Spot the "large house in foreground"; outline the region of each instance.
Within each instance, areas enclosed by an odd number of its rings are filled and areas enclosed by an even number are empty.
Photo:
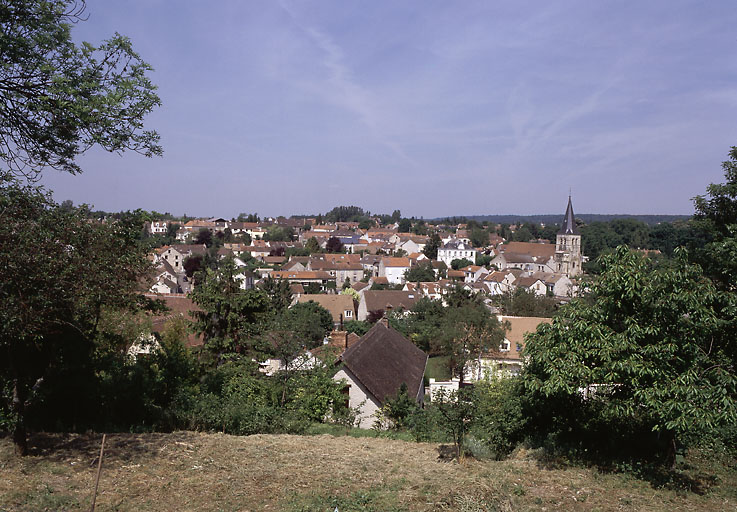
[[[376,323],[360,340],[346,350],[340,357],[341,367],[334,377],[336,381],[345,380],[349,407],[359,409],[357,423],[360,428],[370,428],[377,419],[376,414],[388,399],[396,396],[403,384],[407,387],[409,396],[419,404],[423,403],[424,395],[423,381],[428,355],[387,324],[384,319]]]

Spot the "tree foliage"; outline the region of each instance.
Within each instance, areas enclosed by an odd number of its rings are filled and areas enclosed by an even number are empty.
[[[645,422],[669,439],[669,463],[673,462],[676,440],[685,440],[687,436],[712,430],[718,425],[737,421],[736,380],[731,354],[735,342],[728,328],[732,321],[719,316],[725,298],[703,274],[699,267],[688,263],[682,251],[671,264],[654,266],[649,260],[621,246],[615,253],[602,258],[603,273],[591,286],[592,301],[576,300],[562,309],[551,325],[542,324],[528,340],[526,347],[528,362],[524,379],[529,390],[551,397],[561,394],[575,396],[586,390],[590,407],[600,407],[603,415],[616,419]]]
[[[698,226],[709,234],[710,240],[695,251],[696,259],[702,262],[705,268],[712,278],[724,289],[733,291],[737,290],[737,146],[731,148],[729,159],[722,164],[726,181],[722,184],[710,184],[707,188],[707,195],[701,195],[694,198],[696,213],[695,217]]]
[[[132,150],[148,156],[161,155],[158,133],[143,129],[143,118],[161,103],[147,74],[153,69],[135,53],[129,40],[117,33],[97,47],[85,42],[78,46],[73,41],[71,31],[74,24],[84,20],[85,2],[69,0],[11,0],[0,6],[1,48],[4,63],[0,68],[0,156],[13,174],[35,179],[45,166],[72,173],[81,172],[75,158],[93,146],[99,146],[108,151],[117,152]]]
[[[114,309],[139,308],[143,304],[138,293],[139,279],[149,268],[144,252],[137,243],[139,226],[121,222],[107,224],[88,222],[84,211],[72,208],[61,208],[35,188],[4,182],[0,188],[0,209],[3,213],[0,225],[0,294],[0,369],[3,381],[11,384],[10,406],[15,418],[15,440],[20,452],[25,453],[25,412],[44,382],[44,378],[58,365],[89,358],[94,345],[102,312],[105,307]]]
[[[283,318],[284,325],[297,334],[302,341],[304,348],[313,348],[322,344],[324,338],[331,330],[333,326],[333,321],[331,313],[326,309],[313,301],[296,303],[284,313]]]
[[[342,253],[344,249],[343,245],[339,238],[335,237],[330,237],[326,243],[326,251],[329,253]]]
[[[365,212],[362,208],[355,206],[337,206],[324,215],[324,220],[327,222],[359,222],[366,219],[370,214],[369,212]]]
[[[430,261],[420,261],[417,265],[413,266],[405,272],[405,280],[408,282],[429,282],[436,281],[437,279],[434,269]]]
[[[451,268],[454,270],[458,270],[462,268],[464,268],[468,266],[474,265],[474,262],[471,261],[466,258],[460,258],[458,259],[453,259],[451,262]]]
[[[262,318],[268,313],[269,299],[266,293],[259,289],[245,290],[241,288],[240,272],[231,258],[225,258],[216,271],[209,268],[197,275],[197,285],[190,296],[201,310],[195,313],[195,328],[204,338],[206,349],[220,361],[224,360],[230,354],[248,354],[254,351],[256,337],[261,331],[260,325]]]
[[[492,300],[495,306],[499,308],[504,315],[513,316],[544,317],[553,317],[557,309],[557,305],[556,300],[552,297],[537,295],[534,291],[519,287],[494,296],[493,295]]]
[[[425,246],[422,252],[428,258],[432,260],[437,260],[438,250],[442,246],[442,241],[440,237],[437,233],[433,232],[430,236],[428,241]]]
[[[412,222],[410,219],[404,218],[399,221],[398,226],[398,232],[403,233],[409,233],[412,227]]]

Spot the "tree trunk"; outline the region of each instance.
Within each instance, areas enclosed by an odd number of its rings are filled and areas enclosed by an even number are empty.
[[[665,465],[670,469],[674,469],[676,462],[676,437],[674,432],[668,432],[666,435],[666,443],[667,441],[666,452]]]
[[[15,445],[15,453],[21,456],[26,456],[28,453],[27,434],[25,424],[25,415],[26,393],[16,377],[14,381],[12,405],[12,410],[16,417],[13,430],[13,441]]]

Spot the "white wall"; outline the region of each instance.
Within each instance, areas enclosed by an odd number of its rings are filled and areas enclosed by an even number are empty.
[[[333,379],[337,381],[344,379],[349,386],[349,407],[354,408],[360,406],[360,412],[357,425],[361,428],[371,428],[376,418],[375,414],[381,407],[378,402],[370,393],[347,368],[343,367],[335,375]]]

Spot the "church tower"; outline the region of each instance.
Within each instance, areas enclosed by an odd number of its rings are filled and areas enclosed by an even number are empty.
[[[557,234],[556,239],[556,246],[555,259],[558,272],[564,274],[569,277],[573,277],[582,273],[581,235],[575,221],[571,199],[569,195],[568,204],[561,228]]]

